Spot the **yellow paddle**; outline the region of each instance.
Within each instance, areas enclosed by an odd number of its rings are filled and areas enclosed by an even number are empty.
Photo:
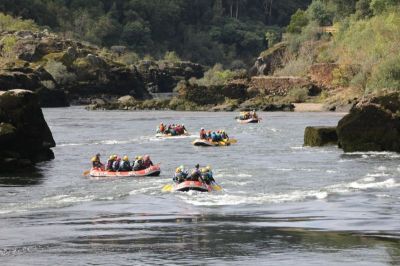
[[[168,184],[164,186],[163,185],[162,192],[168,192],[172,191],[173,187],[173,185],[172,184]]]
[[[222,189],[222,187],[217,184],[216,184],[214,181],[211,185],[213,189],[217,191],[221,191]]]
[[[237,139],[229,139],[228,142],[231,142],[229,143],[233,144],[237,143]]]
[[[87,170],[83,172],[83,176],[87,176],[90,172],[90,170]]]

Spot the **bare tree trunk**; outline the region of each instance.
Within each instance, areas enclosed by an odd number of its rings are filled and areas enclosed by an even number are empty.
[[[236,19],[238,19],[239,11],[239,0],[236,0]]]

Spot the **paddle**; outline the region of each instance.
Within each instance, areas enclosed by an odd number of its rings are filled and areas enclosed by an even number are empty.
[[[237,139],[229,139],[228,141],[232,144],[233,144],[237,143]]]
[[[218,185],[214,180],[211,184],[212,188],[217,191],[221,191],[222,189],[222,187]]]
[[[83,176],[87,176],[90,172],[90,170],[87,170],[83,172]]]
[[[168,185],[164,185],[162,189],[162,192],[168,192],[172,191],[173,187],[173,185],[171,184],[166,184]]]

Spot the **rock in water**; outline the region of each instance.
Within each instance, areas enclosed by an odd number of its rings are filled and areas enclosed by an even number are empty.
[[[311,127],[306,127],[304,135],[304,145],[307,146],[317,146],[332,145],[336,145],[338,141],[338,139],[336,131],[336,127],[313,127],[309,126]]]
[[[337,129],[339,145],[345,152],[366,151],[391,151],[400,152],[400,119],[398,115],[400,108],[400,93],[392,93],[384,96],[379,96],[364,100],[360,102],[351,110],[349,114],[345,116],[339,121]]]
[[[11,169],[17,169],[23,166],[29,166],[37,162],[54,159],[54,154],[50,148],[56,145],[51,132],[44,118],[37,95],[27,90],[15,89],[17,90],[0,91],[0,170]]]

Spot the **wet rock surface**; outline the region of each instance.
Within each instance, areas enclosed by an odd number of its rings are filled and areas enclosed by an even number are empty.
[[[4,92],[0,92],[0,169],[5,170],[12,170],[30,166],[37,162],[53,159],[54,155],[51,149],[56,145],[51,132],[43,116],[37,95],[27,90],[21,90],[17,89]]]

